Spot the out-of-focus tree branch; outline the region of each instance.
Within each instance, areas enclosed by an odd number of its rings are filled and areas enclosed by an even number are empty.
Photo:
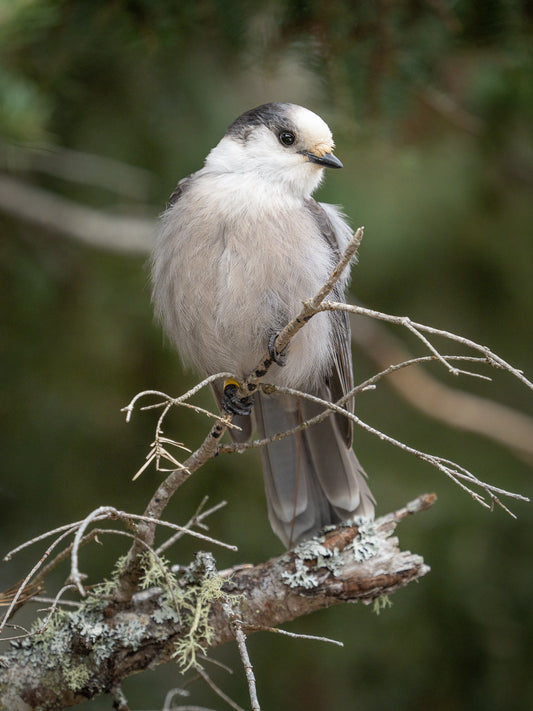
[[[0,167],[7,172],[16,174],[29,171],[50,175],[69,182],[102,188],[137,201],[146,201],[150,187],[154,181],[154,176],[149,171],[106,156],[69,149],[55,145],[47,145],[37,148],[28,148],[0,142]]]
[[[40,188],[34,187],[23,181],[4,175],[0,175],[0,210],[18,220],[84,243],[92,247],[122,252],[137,253],[145,253],[149,248],[155,225],[154,220],[123,216],[84,206]]]

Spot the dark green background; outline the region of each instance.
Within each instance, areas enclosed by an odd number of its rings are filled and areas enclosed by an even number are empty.
[[[533,41],[531,4],[512,0],[409,2],[271,0],[261,5],[243,0],[161,1],[13,0],[0,2],[0,128],[2,169],[83,204],[155,218],[178,179],[197,168],[232,120],[244,110],[271,99],[301,103],[321,114],[333,129],[344,170],[329,174],[319,198],[343,205],[354,225],[365,224],[366,233],[352,287],[354,296],[373,308],[400,314],[469,336],[532,375],[533,228]],[[140,513],[161,476],[150,469],[134,484],[130,483],[153,438],[154,413],[136,414],[128,426],[120,410],[136,392],[153,387],[177,395],[194,383],[194,374],[184,372],[152,319],[146,259],[91,249],[0,214],[2,418],[1,432],[0,533],[3,551],[40,532],[78,518],[102,504]],[[383,513],[430,489],[440,496],[436,508],[401,525],[402,546],[423,554],[432,572],[393,598],[393,607],[377,616],[364,606],[343,606],[294,622],[289,629],[343,639],[344,648],[259,634],[248,641],[263,709],[324,710],[505,711],[533,706],[532,507],[514,503],[518,520],[482,509],[438,472],[360,432],[355,444]],[[169,520],[184,522],[207,492],[211,503],[227,498],[228,506],[211,520],[211,533],[239,546],[239,554],[215,551],[219,567],[263,560],[281,550],[267,522],[257,452],[211,462],[184,487],[166,512]],[[531,464],[492,442],[427,421],[383,385],[357,399],[358,415],[408,444],[458,460],[486,481],[531,495]],[[131,199],[34,171],[9,158],[12,146],[38,148],[48,143],[117,159],[151,171],[141,198]],[[510,377],[495,371],[493,384],[452,379],[437,365],[430,370],[445,382],[533,414],[531,394]],[[123,687],[133,710],[161,708],[166,690],[184,682],[171,665],[127,680]],[[214,680],[246,708],[249,704],[243,672],[234,646],[213,652],[236,670],[232,677],[210,666]],[[82,553],[82,566],[93,582],[108,573],[124,542],[107,538],[104,547],[93,544]],[[170,417],[166,432],[194,447],[205,432],[206,422],[184,410]],[[40,554],[38,548],[0,567],[2,589],[22,577]],[[201,682],[184,703],[226,708]],[[174,561],[188,562],[194,548],[188,540],[172,551]],[[373,372],[364,355],[353,352],[358,379]],[[111,709],[111,700],[103,697],[82,708]],[[60,586],[66,569],[49,581],[49,594]],[[435,106],[435,93],[446,98],[444,110]],[[409,348],[422,352],[410,337]]]

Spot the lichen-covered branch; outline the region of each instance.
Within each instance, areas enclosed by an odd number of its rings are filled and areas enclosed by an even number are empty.
[[[0,708],[21,711],[63,709],[117,689],[124,678],[177,657],[195,666],[195,653],[235,639],[235,631],[227,612],[229,603],[240,626],[247,634],[283,623],[322,608],[348,601],[370,602],[391,593],[426,574],[429,569],[420,556],[399,549],[398,539],[392,535],[397,524],[406,516],[432,506],[435,495],[424,495],[400,510],[363,525],[342,524],[330,530],[320,539],[313,539],[278,557],[256,566],[247,566],[216,573],[208,559],[198,558],[178,580],[170,572],[159,576],[158,585],[136,593],[126,606],[116,599],[112,582],[102,586],[84,599],[74,612],[57,611],[50,617],[46,629],[13,643],[11,650],[0,657]],[[145,561],[145,581],[151,579],[148,574]]]

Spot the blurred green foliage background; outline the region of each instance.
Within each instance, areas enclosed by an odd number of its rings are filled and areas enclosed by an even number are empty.
[[[343,205],[354,225],[365,224],[366,235],[353,276],[353,295],[372,308],[404,315],[478,340],[532,376],[533,234],[533,6],[524,0],[397,0],[268,0],[260,4],[245,0],[0,0],[0,171],[92,208],[155,219],[178,179],[196,169],[237,114],[271,100],[299,102],[320,114],[331,125],[345,170],[330,174],[318,198]],[[152,440],[155,413],[137,413],[126,427],[121,409],[137,391],[154,388],[178,395],[196,381],[183,370],[152,319],[146,257],[91,248],[0,212],[1,424],[0,538],[3,552],[40,532],[82,517],[100,504],[140,513],[161,477],[151,469],[131,484]],[[440,496],[435,509],[400,525],[402,546],[423,554],[432,571],[426,578],[394,596],[392,608],[377,616],[364,606],[335,608],[291,624],[292,630],[341,638],[345,649],[258,633],[249,640],[262,708],[304,710],[506,711],[533,707],[532,507],[514,503],[517,519],[481,508],[439,473],[363,433],[356,433],[356,447],[383,513],[430,489]],[[239,554],[215,551],[220,567],[263,560],[281,551],[267,520],[257,453],[214,461],[182,488],[166,514],[172,521],[185,522],[204,495],[230,503],[211,520],[211,533],[239,546]],[[531,495],[532,460],[486,439],[431,422],[383,385],[357,400],[357,413],[365,420],[416,447],[458,460],[486,481]],[[430,370],[444,382],[533,415],[532,394],[504,373],[494,372],[494,383],[451,379],[439,365]],[[123,687],[133,709],[161,709],[166,691],[184,682],[173,665],[127,680]],[[78,153],[66,154],[77,180],[53,170],[66,148],[139,167],[131,189],[108,188],[109,165],[89,185]],[[236,669],[232,677],[210,666],[215,681],[244,707],[249,703],[242,668],[234,647],[215,650],[213,655]],[[125,544],[109,539],[84,551],[81,564],[93,583],[108,573]],[[186,411],[174,413],[165,431],[192,447],[200,442],[207,423]],[[23,576],[37,557],[37,549],[0,566],[2,590]],[[222,710],[226,706],[198,681],[188,702]],[[353,351],[357,379],[372,374],[372,365],[363,353]],[[194,548],[187,540],[173,551],[175,562],[187,563]],[[112,700],[103,697],[78,708],[110,709]],[[49,593],[59,586],[66,569],[50,580]],[[422,352],[412,339],[406,339],[413,352]]]

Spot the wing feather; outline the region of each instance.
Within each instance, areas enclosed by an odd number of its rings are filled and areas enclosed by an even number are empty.
[[[331,311],[331,316],[333,327],[334,359],[334,366],[327,384],[331,391],[332,401],[337,401],[353,388],[353,375],[351,351],[351,332],[348,312],[343,311]],[[306,204],[320,230],[322,236],[331,249],[336,259],[340,258],[344,246],[351,231],[333,207],[309,199]],[[337,415],[339,427],[347,446],[351,447],[353,435],[353,422],[342,415]],[[335,300],[345,303],[344,284],[338,282],[332,292]],[[354,404],[352,398],[345,403],[345,407],[349,412],[353,412]]]

